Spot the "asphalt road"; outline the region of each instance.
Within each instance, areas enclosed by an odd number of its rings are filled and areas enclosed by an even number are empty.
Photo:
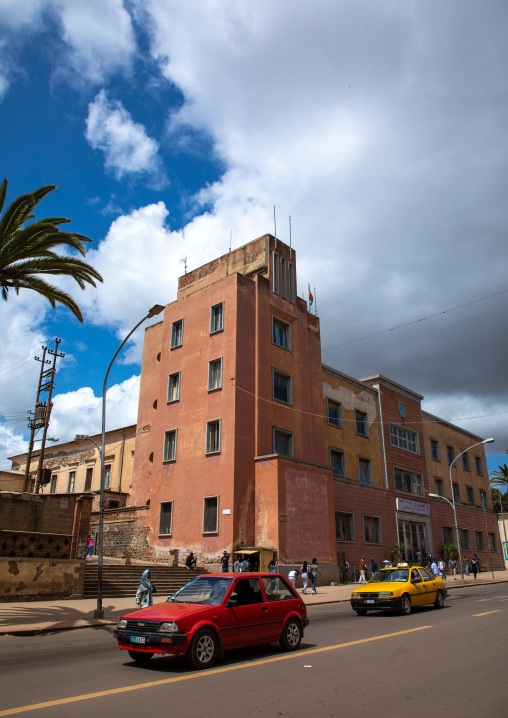
[[[136,716],[194,718],[273,716],[325,718],[372,715],[383,717],[443,715],[505,718],[508,714],[508,689],[504,669],[508,632],[508,586],[501,584],[453,590],[443,610],[424,608],[414,610],[410,616],[375,613],[359,618],[346,603],[310,607],[310,622],[300,652],[282,653],[277,645],[232,651],[211,670],[194,672],[181,657],[155,658],[143,667],[132,662],[127,653],[119,650],[109,628],[87,629],[37,637],[0,637],[0,716],[23,715],[46,718],[121,716],[127,718]]]

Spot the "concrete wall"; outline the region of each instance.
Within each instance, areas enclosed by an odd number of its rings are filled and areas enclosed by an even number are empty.
[[[83,593],[85,560],[71,560],[19,558],[0,558],[0,602],[53,600],[65,598],[81,598]]]

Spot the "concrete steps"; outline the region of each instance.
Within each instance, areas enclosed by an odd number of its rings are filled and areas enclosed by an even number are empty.
[[[103,564],[103,598],[111,598],[132,596],[134,598],[141,579],[141,575],[146,568],[150,568],[152,581],[157,590],[156,595],[171,595],[189,581],[197,576],[208,572],[204,569],[189,570],[185,568],[160,565],[111,565]],[[86,565],[83,598],[94,598],[97,594],[98,569],[97,564]]]

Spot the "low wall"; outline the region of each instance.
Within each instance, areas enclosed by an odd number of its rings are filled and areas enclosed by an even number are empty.
[[[85,566],[85,560],[46,559],[34,558],[0,558],[0,602],[55,600],[65,598],[81,598],[83,593]]]

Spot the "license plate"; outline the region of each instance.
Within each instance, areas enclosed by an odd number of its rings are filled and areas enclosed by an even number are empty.
[[[136,643],[144,644],[145,642],[145,637],[135,636],[131,636],[131,642]]]
[[[372,604],[376,603],[375,602],[374,600],[366,600],[365,603]]]

